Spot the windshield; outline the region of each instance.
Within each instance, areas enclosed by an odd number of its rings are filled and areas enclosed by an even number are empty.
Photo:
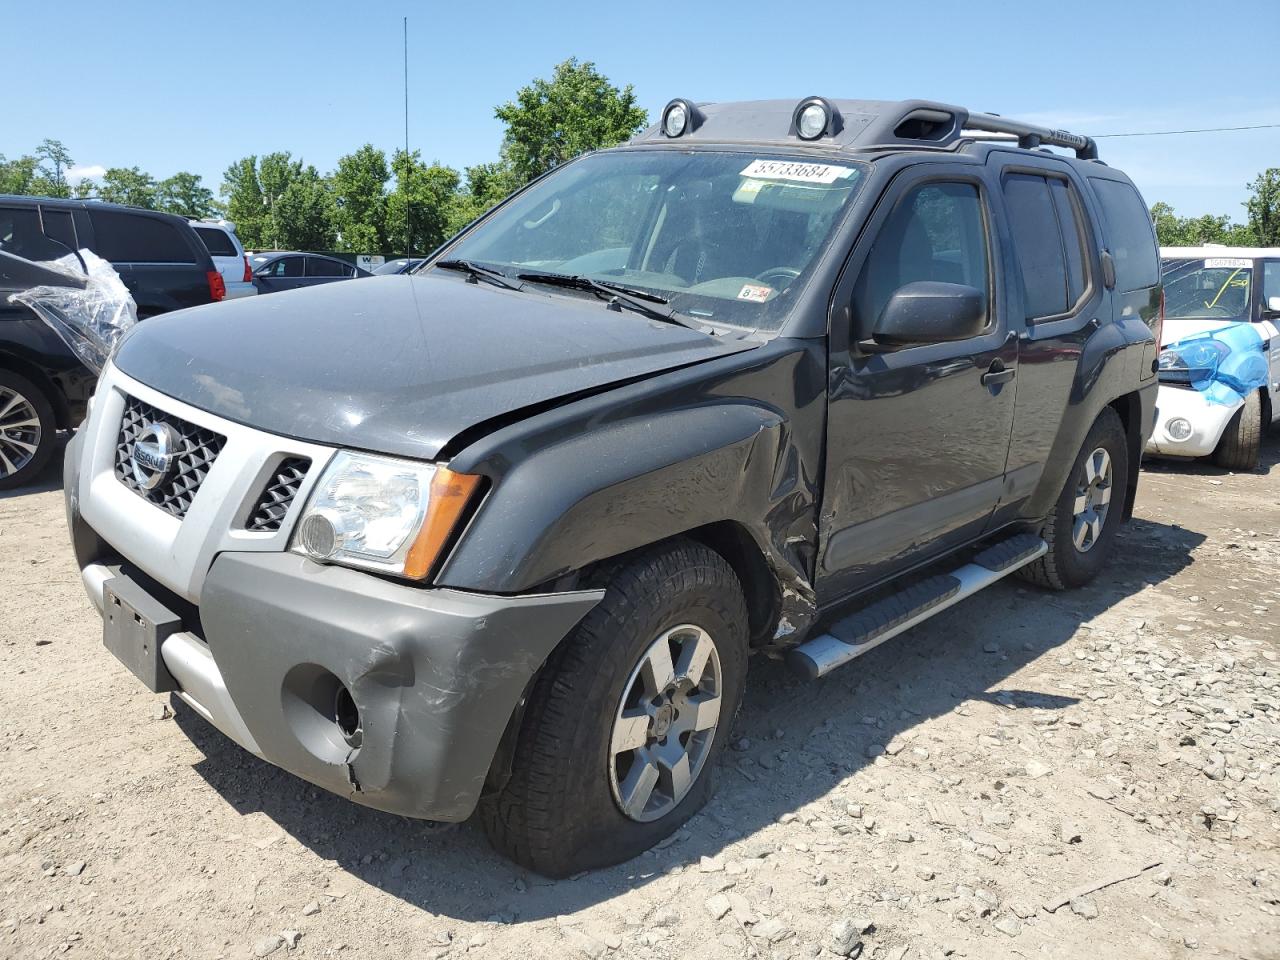
[[[1169,318],[1212,318],[1246,320],[1250,317],[1251,291],[1253,272],[1253,261],[1246,258],[1221,257],[1217,258],[1173,258],[1162,261],[1162,278],[1165,300],[1165,316]]]
[[[407,259],[400,259],[385,262],[374,269],[372,273],[376,275],[395,274],[404,272],[412,266],[415,266],[422,261],[417,260],[411,261]]]
[[[766,330],[778,329],[793,301],[793,295],[858,188],[864,169],[860,163],[812,163],[791,157],[722,152],[654,150],[595,154],[574,162],[533,185],[452,246],[443,257],[469,260],[511,274],[546,272],[592,278],[648,292],[669,301],[672,308],[691,317]]]

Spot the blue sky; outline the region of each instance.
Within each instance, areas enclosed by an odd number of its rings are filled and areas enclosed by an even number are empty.
[[[287,149],[327,172],[339,156],[368,141],[388,151],[403,142],[401,16],[409,16],[410,140],[426,157],[460,167],[494,158],[502,134],[492,108],[567,56],[592,60],[617,84],[631,83],[652,116],[673,96],[712,100],[805,96],[938,99],[1094,134],[1280,122],[1275,43],[1280,34],[1280,3],[1126,0],[1046,3],[944,2],[692,2],[497,3],[221,2],[214,4],[0,0],[0,21],[10,42],[4,43],[7,89],[0,101],[0,154],[29,153],[44,136],[64,140],[80,167],[140,166],[160,179],[182,168],[201,174],[216,190],[226,165],[245,154]],[[1246,182],[1267,166],[1280,166],[1280,129],[1101,141],[1102,157],[1132,175],[1150,202],[1165,200],[1183,214],[1226,213],[1242,220]]]

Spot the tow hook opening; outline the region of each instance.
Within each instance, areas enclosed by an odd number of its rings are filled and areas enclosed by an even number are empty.
[[[361,745],[362,735],[361,720],[359,710],[346,686],[339,683],[338,688],[335,693],[333,709],[335,721],[344,739],[349,746],[356,748]]]

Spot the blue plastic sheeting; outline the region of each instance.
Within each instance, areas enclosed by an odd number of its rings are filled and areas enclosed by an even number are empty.
[[[1257,328],[1248,322],[1237,322],[1192,336],[1166,346],[1162,351],[1161,372],[1166,374],[1185,372],[1189,384],[1201,393],[1208,402],[1231,406],[1240,404],[1247,394],[1266,385],[1268,378],[1267,356],[1264,351],[1265,341]],[[1181,361],[1173,366],[1171,354],[1176,354]]]

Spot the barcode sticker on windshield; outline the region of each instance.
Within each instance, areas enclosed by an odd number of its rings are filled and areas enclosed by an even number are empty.
[[[1252,268],[1252,260],[1241,258],[1211,258],[1205,260],[1205,268]]]
[[[848,178],[853,172],[852,168],[843,166],[801,162],[757,159],[741,172],[740,176],[767,179],[826,184],[830,184],[839,179]]]

